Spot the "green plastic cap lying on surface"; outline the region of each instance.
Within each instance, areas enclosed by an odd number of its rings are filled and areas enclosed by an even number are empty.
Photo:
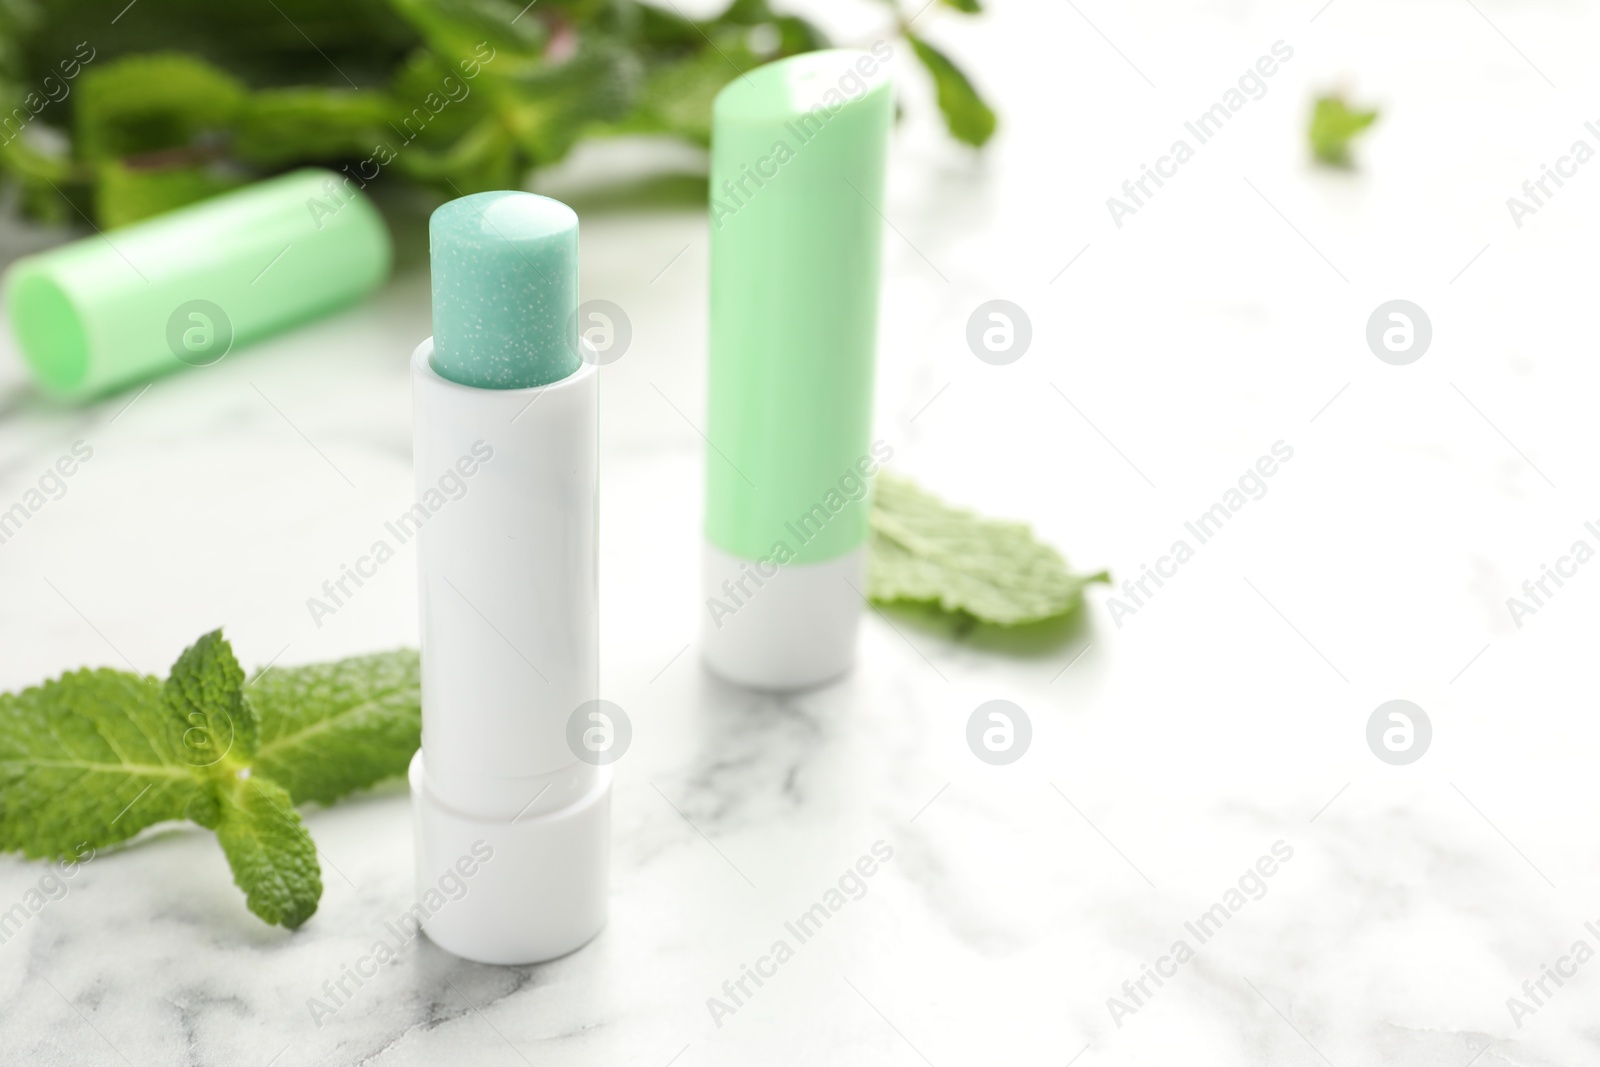
[[[884,43],[871,52],[834,50],[804,54],[770,64],[731,81],[717,96],[713,112],[709,374],[706,537],[712,544],[735,556],[759,560],[785,540],[798,562],[818,562],[848,553],[866,541],[870,511],[863,492],[845,500],[837,490],[841,478],[873,464],[870,441],[886,152],[893,105],[884,63],[892,53]],[[785,528],[822,504],[831,517],[801,544]]]
[[[581,362],[576,335],[578,280],[578,217],[570,207],[553,199],[525,192],[497,191],[468,195],[446,203],[433,213],[429,227],[433,301],[434,370],[443,378],[468,386],[497,389],[531,388],[562,380],[577,370]]]
[[[180,368],[215,363],[232,349],[346,306],[376,289],[388,275],[392,257],[389,236],[380,214],[347,178],[327,171],[308,169],[288,174],[120,229],[111,230],[17,261],[7,274],[3,293],[13,333],[41,388],[54,395],[73,399],[88,398]]]

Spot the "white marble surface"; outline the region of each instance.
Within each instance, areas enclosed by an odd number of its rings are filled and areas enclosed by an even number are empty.
[[[931,131],[920,85],[894,150],[877,431],[896,446],[895,466],[949,497],[1029,521],[1079,563],[1135,577],[1278,439],[1295,449],[1269,488],[1119,629],[1098,590],[1082,633],[1032,650],[935,632],[904,616],[865,620],[859,670],[837,685],[782,701],[732,690],[703,672],[695,648],[707,224],[701,211],[586,213],[583,291],[624,305],[636,328],[633,351],[605,372],[603,577],[606,695],[630,710],[636,742],[617,770],[612,921],[596,943],[547,967],[484,968],[416,943],[319,1028],[306,1005],[410,900],[408,803],[399,784],[307,817],[327,862],[321,911],[295,934],[249,916],[209,833],[174,827],[96,859],[0,953],[0,1061],[9,1064],[912,1064],[1576,1066],[1600,1061],[1594,962],[1517,1026],[1505,1002],[1600,920],[1593,651],[1600,572],[1585,567],[1519,630],[1504,601],[1597,519],[1593,269],[1600,163],[1583,168],[1520,230],[1504,202],[1600,117],[1593,4],[1439,0],[1056,5],[993,0],[994,15],[969,26],[935,8],[918,22],[978,70],[1007,122],[992,151],[975,159]],[[0,507],[80,438],[95,457],[0,553],[0,685],[13,688],[88,662],[162,672],[185,643],[221,623],[247,663],[313,661],[415,641],[415,585],[409,548],[319,630],[303,602],[408,502],[408,352],[428,332],[425,278],[409,270],[369,306],[86,410],[49,407],[1,352]],[[1296,50],[1268,87],[1119,230],[1103,203],[1280,38]],[[880,839],[894,858],[738,1012],[716,1024],[705,1004]],[[1294,849],[1267,887],[1119,1028],[1106,1005],[1278,840]],[[1353,176],[1310,171],[1298,139],[1311,89],[1343,81],[1386,110]],[[993,296],[1017,301],[1033,318],[1034,349],[1008,368],[978,363],[961,340],[967,314]],[[1367,315],[1393,296],[1417,301],[1435,324],[1433,349],[1409,368],[1380,364],[1362,341]],[[1012,767],[987,767],[964,747],[966,716],[990,698],[1014,699],[1033,717],[1033,748]],[[1430,752],[1407,768],[1380,764],[1363,740],[1368,714],[1396,696],[1424,706],[1436,731]],[[22,897],[42,868],[0,860],[0,906]],[[840,31],[871,36],[873,5],[828,10]]]

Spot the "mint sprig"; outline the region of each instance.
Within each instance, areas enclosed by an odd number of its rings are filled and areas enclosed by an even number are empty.
[[[402,772],[420,741],[419,665],[415,651],[403,650],[319,665],[271,670],[248,683],[220,629],[203,636],[179,656],[165,682],[114,669],[82,669],[15,694],[0,694],[0,851],[20,851],[31,858],[73,856],[83,845],[99,849],[131,838],[150,825],[186,818],[214,830],[250,910],[267,922],[295,929],[315,913],[322,887],[316,849],[293,805],[329,801]]]

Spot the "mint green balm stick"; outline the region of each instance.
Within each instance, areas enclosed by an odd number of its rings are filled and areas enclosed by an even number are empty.
[[[832,50],[784,59],[732,80],[714,101],[712,149],[710,331],[705,570],[705,646],[708,665],[728,678],[764,689],[813,685],[845,671],[853,660],[869,526],[868,480],[889,450],[872,451],[871,420],[887,142],[894,107],[885,65],[893,51],[882,42],[871,52]]]
[[[524,192],[496,191],[465,196],[439,207],[430,218],[434,345],[432,365],[442,377],[461,384],[490,389],[519,389],[546,385],[570,376],[581,365],[576,338],[578,219],[574,210],[556,200]]]

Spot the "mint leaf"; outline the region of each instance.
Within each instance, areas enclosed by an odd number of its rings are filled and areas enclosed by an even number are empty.
[[[182,759],[197,769],[215,767],[227,760],[231,766],[246,763],[256,750],[259,730],[256,713],[244,699],[242,691],[244,675],[220,629],[204,635],[179,656],[164,687],[164,699],[175,720],[181,724]]]
[[[994,133],[997,123],[996,115],[984,101],[966,75],[943,53],[916,35],[907,33],[908,37],[918,58],[931,74],[935,84],[937,102],[952,136],[965,143],[977,147],[983,146]]]
[[[76,147],[80,157],[96,162],[130,155],[192,146],[201,135],[226,128],[243,102],[245,89],[235,78],[197,56],[180,53],[162,53],[96,61],[83,68],[75,104]]]
[[[521,71],[536,64],[548,47],[550,34],[543,19],[510,0],[389,0],[389,5],[419,33],[436,54],[448,57],[492,56]]]
[[[159,680],[110,669],[84,669],[15,694],[0,694],[0,850],[20,851],[31,858],[69,856],[81,842],[97,849],[131,837],[149,825],[184,817],[186,807],[205,790],[183,758],[182,733],[165,705]]]
[[[261,733],[254,764],[255,772],[285,787],[295,804],[311,801],[326,803],[383,779],[404,773],[420,742],[420,665],[417,651],[404,649],[312,666],[271,669],[248,685],[249,702],[260,713]]]
[[[323,889],[316,850],[286,791],[274,783],[241,772],[228,787],[220,791],[215,831],[233,872],[235,883],[246,893],[248,909],[267,922],[297,929],[315,912]]]
[[[547,63],[517,79],[517,95],[504,98],[500,107],[502,118],[534,164],[559,162],[590,125],[622,119],[630,111],[644,77],[642,67],[629,50],[614,41],[591,33],[581,39],[575,54],[559,63]]]
[[[1350,143],[1355,137],[1373,124],[1380,115],[1376,110],[1353,110],[1340,95],[1332,94],[1319,97],[1315,102],[1308,130],[1308,137],[1314,158],[1322,164],[1337,167],[1351,167]]]
[[[297,928],[315,912],[322,888],[316,850],[293,806],[304,801],[326,802],[403,771],[420,743],[420,666],[416,651],[401,650],[312,666],[268,670],[244,686],[244,673],[220,630],[205,634],[179,656],[167,681],[106,669],[77,671],[16,694],[0,694],[0,851],[20,851],[31,857],[65,857],[127,839],[154,823],[186,818],[215,831],[251,911],[268,922]]]
[[[944,0],[944,3],[948,6],[966,14],[977,14],[981,13],[982,9],[978,0]]]
[[[880,473],[875,488],[868,572],[868,596],[879,602],[910,601],[936,604],[945,611],[968,614],[982,621],[1008,626],[1041,621],[1070,613],[1079,607],[1086,584],[1110,579],[1106,571],[1086,576],[1071,574],[1058,551],[1034,539],[1027,525],[981,518],[969,511],[953,508],[909,481]]]
[[[240,112],[233,136],[233,150],[240,159],[257,165],[278,166],[305,160],[363,159],[369,157],[379,140],[394,135],[386,124],[391,106],[387,97],[377,93],[317,88],[289,88],[258,91],[248,98]]]

